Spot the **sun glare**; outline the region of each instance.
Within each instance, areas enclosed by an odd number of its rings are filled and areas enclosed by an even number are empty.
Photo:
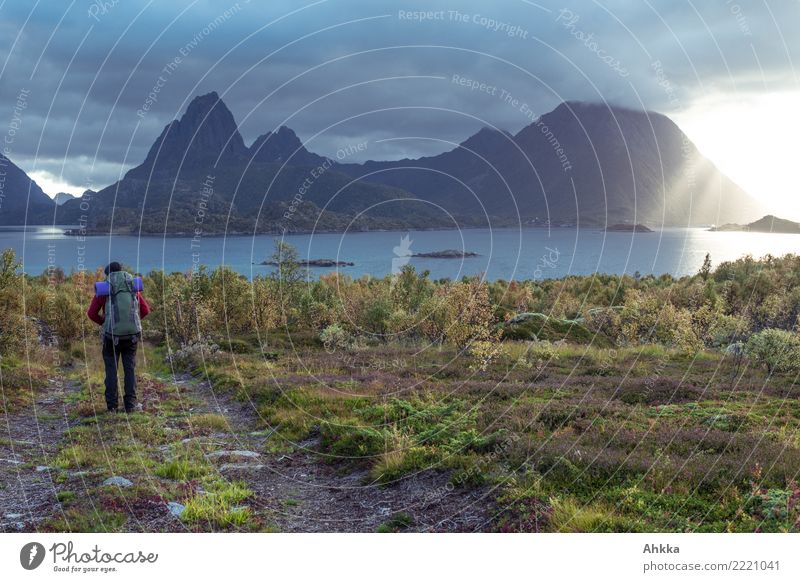
[[[800,135],[800,91],[741,97],[721,95],[699,101],[683,114],[673,116],[677,123],[696,144],[701,153],[713,161],[718,168],[752,196],[764,204],[766,210],[783,218],[800,220],[800,205],[796,177],[797,163],[797,140]]]

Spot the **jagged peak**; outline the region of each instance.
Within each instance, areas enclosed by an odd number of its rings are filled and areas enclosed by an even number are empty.
[[[171,169],[177,163],[184,165],[207,160],[213,160],[220,156],[247,156],[247,150],[233,115],[216,92],[212,91],[206,94],[197,96],[192,100],[179,120],[174,120],[167,124],[158,139],[153,143],[143,164],[128,173],[133,176],[145,173],[155,166],[165,169]]]
[[[284,162],[290,159],[297,165],[311,165],[323,162],[324,158],[308,151],[304,146],[301,140],[293,130],[282,124],[277,130],[271,131],[258,137],[249,148],[250,154],[256,161],[275,162]]]

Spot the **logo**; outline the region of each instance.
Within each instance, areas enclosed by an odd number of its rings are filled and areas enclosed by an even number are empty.
[[[395,256],[392,260],[392,275],[399,275],[401,272],[403,267],[408,264],[413,254],[411,250],[411,245],[413,241],[411,240],[409,235],[400,238],[400,244],[394,247],[393,250]]]
[[[33,570],[40,566],[45,557],[45,549],[43,545],[37,542],[30,542],[23,546],[20,552],[20,562],[23,568],[27,570]]]

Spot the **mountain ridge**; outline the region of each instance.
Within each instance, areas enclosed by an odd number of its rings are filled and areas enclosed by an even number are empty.
[[[123,232],[185,234],[200,228],[205,233],[302,232],[313,230],[439,228],[557,223],[597,225],[632,222],[677,225],[744,222],[760,212],[757,203],[706,159],[673,121],[660,113],[567,100],[514,134],[485,126],[448,151],[415,159],[342,163],[309,151],[294,131],[284,125],[263,134],[246,146],[233,114],[215,91],[193,98],[180,118],[167,123],[140,165],[129,170],[121,180],[93,194],[90,214],[80,212],[80,197],[50,211],[49,222],[84,223],[88,232]],[[213,177],[212,196],[202,196],[208,177]],[[41,208],[30,216],[41,216]]]

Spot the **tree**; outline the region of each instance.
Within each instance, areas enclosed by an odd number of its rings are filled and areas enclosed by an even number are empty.
[[[770,376],[776,372],[785,372],[796,371],[800,369],[800,339],[795,333],[777,329],[766,329],[751,336],[745,347],[747,355],[766,367]]]
[[[711,273],[712,265],[711,260],[710,253],[706,253],[703,263],[700,269],[699,274],[704,281],[706,281]]]
[[[496,342],[499,335],[492,330],[493,314],[487,283],[474,279],[456,283],[446,283],[437,288],[436,293],[420,308],[424,315],[421,325],[424,335],[433,341],[448,342],[461,349],[467,348],[474,342]]]
[[[293,309],[298,303],[300,299],[300,287],[307,273],[299,264],[297,249],[284,241],[276,240],[274,252],[267,262],[276,267],[274,272],[270,274],[270,278],[276,282],[280,298],[281,314],[285,321],[291,320]]]

